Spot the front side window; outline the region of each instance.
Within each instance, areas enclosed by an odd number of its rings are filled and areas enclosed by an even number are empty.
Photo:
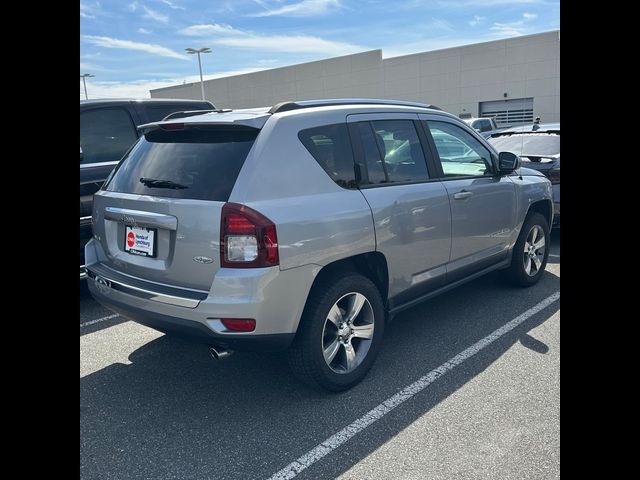
[[[335,182],[335,183],[344,188],[356,188],[353,155],[348,130],[346,124],[333,124],[302,130],[297,134],[301,142],[318,163]]]
[[[491,175],[493,171],[490,151],[485,147],[471,134],[458,126],[446,122],[432,121],[426,121],[427,125],[432,135],[440,160],[445,177],[478,176]]]
[[[425,158],[414,123],[410,120],[380,120],[369,122],[362,122],[358,124],[358,130],[363,148],[370,184],[391,183],[400,183],[426,181],[428,176]]]
[[[121,108],[105,108],[88,110],[80,113],[80,146],[83,153],[82,164],[119,161],[129,148],[137,139],[137,134],[129,113]]]

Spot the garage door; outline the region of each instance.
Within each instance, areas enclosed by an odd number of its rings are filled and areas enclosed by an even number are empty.
[[[506,127],[528,123],[533,123],[533,98],[524,98],[522,99],[513,99],[494,101],[480,102],[479,107],[480,117],[491,117],[495,119],[498,127]]]

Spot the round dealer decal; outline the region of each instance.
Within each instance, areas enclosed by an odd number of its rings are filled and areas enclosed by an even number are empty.
[[[135,243],[135,237],[133,232],[129,232],[127,236],[127,243],[129,247],[133,247]]]

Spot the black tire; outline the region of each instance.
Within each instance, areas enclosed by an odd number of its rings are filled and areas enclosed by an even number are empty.
[[[548,259],[550,243],[550,232],[548,223],[545,217],[538,212],[532,212],[527,215],[517,241],[513,249],[511,263],[510,267],[506,271],[506,277],[510,284],[522,287],[529,287],[537,283],[543,275]],[[533,276],[527,273],[525,265],[525,244],[532,230],[537,227],[541,228],[544,233],[545,247],[540,268],[536,268]]]
[[[364,378],[376,358],[383,338],[385,322],[385,313],[381,295],[375,284],[365,276],[355,273],[349,272],[342,275],[338,275],[322,280],[313,287],[308,297],[295,340],[287,353],[289,364],[296,376],[309,385],[336,392],[346,390],[358,383]],[[373,335],[365,355],[357,366],[349,372],[338,373],[326,363],[323,353],[323,346],[327,316],[336,302],[348,294],[354,292],[364,295],[372,308],[366,312],[373,314]],[[354,339],[353,342],[359,344],[360,339]]]

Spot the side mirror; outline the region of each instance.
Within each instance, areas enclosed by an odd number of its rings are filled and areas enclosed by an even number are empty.
[[[504,175],[509,174],[519,168],[521,164],[520,157],[511,152],[504,151],[499,153],[498,164],[499,174]]]
[[[83,159],[83,152],[81,146],[80,147],[80,163],[82,163]]]

